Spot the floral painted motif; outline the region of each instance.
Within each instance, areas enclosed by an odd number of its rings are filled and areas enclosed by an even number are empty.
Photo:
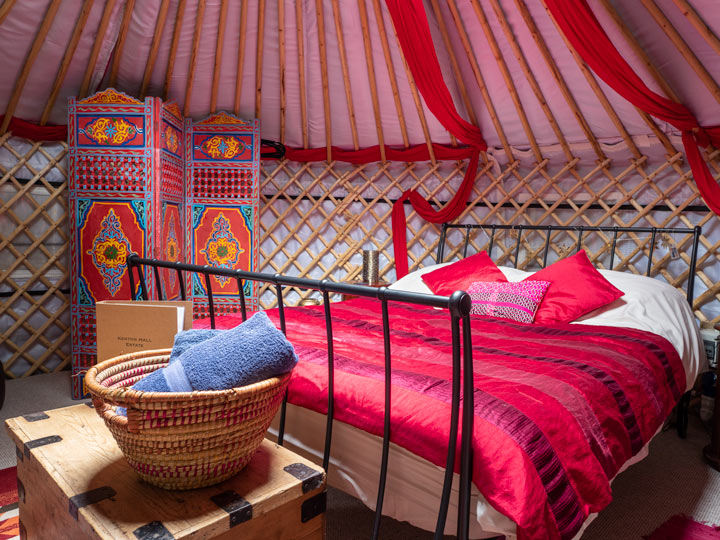
[[[234,157],[244,149],[244,143],[234,136],[226,136],[216,135],[204,141],[200,149],[202,153],[213,159],[231,159]]]
[[[177,153],[179,142],[178,136],[176,130],[170,126],[167,126],[165,132],[165,140],[167,148],[173,153]]]
[[[121,224],[114,212],[111,208],[108,213],[102,221],[100,230],[94,239],[92,248],[87,253],[92,256],[93,262],[103,278],[103,285],[113,297],[120,287],[122,278],[127,268],[126,259],[130,251],[130,245],[121,228]]]
[[[137,129],[131,124],[121,117],[101,117],[87,125],[84,130],[85,134],[92,140],[99,144],[121,145],[130,140],[137,134]]]
[[[239,243],[230,230],[230,223],[225,217],[222,212],[212,222],[213,232],[201,253],[203,253],[208,261],[213,265],[229,269],[233,269],[234,265],[238,262],[240,254],[244,253],[245,250],[241,248]],[[230,277],[214,276],[218,283],[223,287],[230,281]]]
[[[96,94],[84,100],[79,101],[79,103],[86,104],[142,104],[142,102],[125,94],[126,93],[119,92],[111,88],[106,89],[106,90]]]
[[[251,123],[221,111],[220,112],[205,119],[197,123],[202,125],[207,124],[212,124],[229,125],[235,124],[248,125]]]

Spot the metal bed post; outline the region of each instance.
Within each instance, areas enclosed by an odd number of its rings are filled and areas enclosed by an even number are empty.
[[[323,467],[327,473],[329,469],[329,454],[331,446],[333,421],[334,415],[334,353],[332,323],[330,308],[329,294],[326,288],[328,281],[327,279],[320,281],[323,298],[327,337],[328,375],[328,404],[326,424],[326,432],[323,459]]]
[[[216,329],[214,306],[211,284],[210,271],[210,266],[204,266],[202,272],[204,276],[207,290],[209,306],[211,329]]]
[[[467,539],[469,535],[470,511],[470,500],[472,476],[472,463],[473,451],[472,446],[474,427],[474,373],[470,319],[469,315],[472,303],[469,294],[456,292],[452,294],[456,299],[456,304],[453,306],[451,301],[451,310],[454,306],[462,320],[463,336],[463,406],[460,473],[458,507],[458,521],[457,536],[461,539]]]
[[[281,331],[285,336],[287,335],[284,308],[284,304],[282,292],[282,287],[279,282],[280,274],[276,273],[273,277],[275,285],[275,289],[278,305],[278,310],[281,326]],[[283,447],[284,441],[284,435],[287,409],[288,392],[286,388],[281,405],[280,417],[278,431],[278,444]],[[243,321],[245,318],[244,300],[241,306],[243,310]]]
[[[648,258],[648,262],[646,270],[646,276],[650,278],[652,267],[652,257],[654,252],[656,237],[657,229],[653,228],[651,235],[651,239],[649,249]]]
[[[389,454],[391,411],[391,355],[390,332],[388,306],[388,302],[385,298],[386,287],[381,287],[378,292],[378,297],[381,301],[383,328],[383,337],[385,368],[384,423],[382,453],[381,462],[380,475],[373,528],[372,539],[376,540],[379,534],[387,475],[387,471]]]
[[[452,371],[453,375],[452,382],[451,414],[447,454],[444,478],[440,504],[434,537],[434,540],[441,540],[443,536],[447,517],[454,469],[459,419],[461,385],[460,381],[462,368],[461,359],[459,318],[456,314],[451,312],[452,359]]]
[[[140,283],[142,299],[146,301],[150,299],[148,293],[144,273],[141,267],[138,265],[138,278]]]
[[[543,255],[543,262],[542,266],[544,269],[547,265],[547,260],[550,242],[551,236],[551,232],[549,229],[546,234],[546,238],[544,246]]]
[[[161,280],[160,281],[159,268],[157,267],[153,267],[153,271],[154,275],[156,288],[157,290],[158,300],[162,301],[164,298],[163,290]]]
[[[237,277],[238,288],[239,292],[239,296],[241,307],[241,314],[243,322],[247,320],[247,316],[246,305],[245,299],[243,281],[241,277]]]
[[[618,228],[617,226],[613,228],[613,239],[611,247],[610,262],[609,269],[612,270],[614,266],[614,261],[617,241],[618,233]]]
[[[693,308],[694,292],[694,281],[696,273],[697,254],[699,242],[699,240],[702,230],[700,226],[694,226],[693,233],[692,254],[690,264],[688,279],[687,296],[691,309]]]
[[[186,301],[187,299],[185,282],[184,281],[180,261],[176,265],[176,269],[179,285],[181,300]]]
[[[438,245],[437,260],[438,263],[442,263],[444,255],[444,248],[445,244],[446,232],[448,227],[448,223],[443,223],[441,229],[440,240]]]
[[[133,276],[134,262],[135,258],[137,258],[137,255],[133,253],[127,257],[128,271],[128,275],[130,287],[131,300],[135,300],[134,295],[135,297],[135,281]]]

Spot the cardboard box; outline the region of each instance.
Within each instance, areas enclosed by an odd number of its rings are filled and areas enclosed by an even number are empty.
[[[175,334],[180,331],[192,328],[192,302],[188,301],[101,301],[96,303],[97,356],[99,362],[124,354],[145,350],[172,348]]]

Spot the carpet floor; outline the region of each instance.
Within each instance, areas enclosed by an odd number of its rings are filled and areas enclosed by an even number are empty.
[[[613,502],[589,525],[581,540],[694,540],[719,538],[714,526],[720,524],[720,473],[705,464],[702,457],[702,447],[708,443],[709,433],[696,416],[692,416],[687,439],[681,441],[672,429],[659,434],[651,444],[649,457],[625,471],[613,483]],[[25,414],[62,407],[78,403],[70,399],[69,371],[56,374],[40,375],[25,379],[7,381],[6,403],[0,411],[1,421]],[[358,500],[340,491],[330,488],[328,493],[327,536],[329,540],[365,540],[370,537],[374,514]],[[433,534],[392,519],[384,519],[381,528],[381,538],[397,540],[429,540]],[[17,505],[3,500],[0,504],[0,540],[15,538],[17,533]],[[0,470],[16,466],[15,448],[4,428],[0,437]],[[0,471],[0,484],[4,484],[3,478],[14,476],[14,471]],[[712,526],[703,528],[701,523]]]

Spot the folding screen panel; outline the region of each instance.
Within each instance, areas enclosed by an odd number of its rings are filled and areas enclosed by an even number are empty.
[[[194,264],[247,269],[256,271],[259,240],[259,170],[260,142],[258,121],[247,122],[225,113],[219,113],[199,122],[185,121],[186,179],[186,218],[189,225],[186,238],[187,259]],[[239,284],[236,279],[213,277],[211,283],[213,300],[216,304],[216,314],[237,310]],[[194,303],[196,316],[207,316],[208,300],[207,285],[195,275],[187,281]],[[243,283],[247,306],[257,311],[257,283]]]
[[[71,99],[69,105],[69,193],[71,224],[71,317],[73,398],[85,397],[84,374],[96,359],[95,305],[97,301],[136,298],[140,291],[130,291],[125,257],[131,253],[174,261],[187,261],[236,269],[257,270],[259,178],[259,130],[257,121],[247,122],[222,112],[198,123],[183,119],[178,106],[153,97],[140,101],[111,88],[83,100]],[[212,281],[212,292],[221,312],[236,311],[239,301],[237,280]],[[175,271],[162,271],[160,277],[162,291],[157,291],[153,276],[145,275],[150,297],[179,298],[181,284]],[[196,318],[207,313],[208,297],[205,282],[185,283],[188,297],[194,301]],[[257,288],[246,283],[244,291],[248,307],[257,310]]]
[[[126,256],[134,252],[142,255],[153,253],[154,241],[152,232],[156,216],[153,210],[154,166],[154,144],[152,130],[154,122],[154,99],[148,98],[143,102],[113,90],[108,90],[83,100],[70,99],[68,124],[69,150],[69,207],[71,239],[71,337],[73,397],[78,398],[85,395],[83,384],[85,371],[96,361],[95,323],[95,303],[100,300],[127,299],[132,296],[127,278]]]

